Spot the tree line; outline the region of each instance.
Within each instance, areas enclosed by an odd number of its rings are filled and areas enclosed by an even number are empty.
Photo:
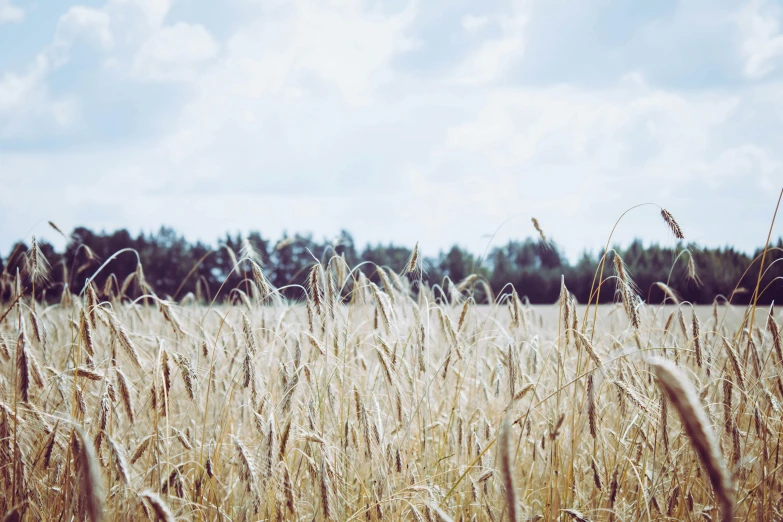
[[[109,261],[92,281],[96,288],[130,297],[141,295],[150,289],[160,296],[178,300],[188,295],[203,302],[210,301],[221,286],[220,298],[226,296],[250,277],[248,264],[240,262],[245,255],[254,255],[269,281],[291,299],[301,299],[309,270],[317,262],[325,263],[333,256],[342,256],[349,267],[358,267],[370,280],[379,281],[375,266],[386,267],[396,272],[401,271],[411,255],[412,248],[392,244],[357,247],[349,232],[343,230],[334,240],[317,240],[310,234],[285,234],[275,242],[254,231],[245,236],[227,234],[213,246],[199,242],[191,243],[172,229],[164,227],[155,233],[134,236],[124,229],[106,233],[79,227],[72,231],[64,251],[58,252],[50,243],[38,242],[36,247],[50,268],[47,278],[36,286],[36,298],[52,301],[60,298],[64,288],[77,295],[102,264]],[[456,245],[434,257],[423,259],[422,283],[447,289],[475,273],[482,284],[471,285],[478,303],[514,289],[533,304],[553,303],[558,299],[562,277],[578,302],[587,302],[604,252],[586,252],[574,263],[570,263],[555,242],[528,238],[495,247],[484,258]],[[749,255],[731,247],[707,248],[681,242],[671,248],[655,244],[645,247],[637,240],[624,248],[617,247],[609,251],[603,277],[613,277],[612,256],[620,254],[638,288],[639,295],[649,303],[661,303],[670,291],[681,300],[699,304],[710,304],[716,299],[729,299],[736,304],[745,304],[752,300],[758,277],[762,247]],[[765,259],[759,303],[783,300],[783,241],[779,240],[768,249]],[[23,279],[30,259],[32,241],[15,243],[6,257],[0,257],[0,298],[7,301],[13,294],[13,282],[18,269]],[[614,284],[610,281],[600,295],[601,303],[614,300]],[[143,272],[134,285],[132,275]],[[137,284],[143,280],[148,287]]]

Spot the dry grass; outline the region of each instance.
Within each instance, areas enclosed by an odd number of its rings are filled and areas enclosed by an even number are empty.
[[[594,312],[576,304],[564,285],[558,305],[530,307],[510,288],[491,305],[476,306],[471,294],[480,277],[442,289],[418,288],[419,261],[417,252],[400,275],[378,266],[377,285],[333,259],[309,271],[306,304],[284,303],[256,264],[250,290],[234,303],[211,306],[171,304],[152,295],[131,303],[120,288],[103,295],[93,288],[47,308],[23,294],[0,324],[0,488],[0,512],[27,519],[304,520],[598,520],[719,519],[764,520],[783,517],[783,483],[779,463],[783,392],[778,315],[761,311],[750,329],[750,309],[734,307],[648,306],[640,301],[621,259],[615,262],[618,303]],[[249,253],[236,263],[253,263]],[[683,421],[666,417],[676,410]]]

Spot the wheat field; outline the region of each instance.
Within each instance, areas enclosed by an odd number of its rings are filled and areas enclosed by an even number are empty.
[[[487,305],[477,305],[471,295],[483,281],[476,275],[442,288],[421,286],[415,252],[403,274],[381,267],[350,267],[338,256],[313,265],[301,302],[287,302],[250,255],[239,259],[254,275],[219,303],[197,303],[192,295],[177,303],[158,298],[145,283],[141,268],[120,288],[99,289],[89,284],[79,296],[66,291],[57,305],[32,301],[24,276],[16,275],[14,300],[0,308],[0,507],[7,520],[465,520],[767,520],[781,517],[780,445],[783,354],[776,311],[717,302],[703,308],[675,301],[659,306],[643,304],[618,256],[601,271],[603,292],[616,292],[615,305],[577,305],[563,281],[560,300],[549,306],[532,306],[514,288],[506,287]],[[133,301],[123,293],[135,284],[143,295]],[[36,283],[36,259],[31,259],[30,281]]]

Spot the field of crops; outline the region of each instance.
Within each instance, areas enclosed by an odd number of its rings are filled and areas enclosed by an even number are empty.
[[[529,306],[521,289],[506,288],[490,305],[476,305],[470,297],[480,278],[434,288],[418,287],[416,258],[401,275],[384,268],[353,270],[336,257],[313,266],[303,302],[284,302],[250,256],[237,262],[251,266],[254,277],[229,293],[231,301],[202,305],[189,296],[175,304],[148,292],[133,301],[120,294],[134,285],[145,289],[142,270],[120,288],[97,289],[89,285],[79,296],[66,291],[59,305],[32,302],[24,275],[15,280],[15,299],[0,308],[0,507],[9,520],[248,520],[730,520],[768,520],[781,517],[781,350],[776,311],[719,304],[697,308],[685,303],[643,305],[618,256],[606,267],[604,292],[616,292],[616,305],[578,306],[563,283],[560,301],[549,306]]]

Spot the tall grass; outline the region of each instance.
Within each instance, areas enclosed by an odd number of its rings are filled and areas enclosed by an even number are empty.
[[[540,520],[770,519],[783,517],[780,436],[783,431],[780,317],[772,308],[766,314],[725,304],[699,308],[671,297],[670,305],[644,305],[621,258],[613,256],[614,274],[604,279],[604,262],[596,269],[595,296],[604,285],[617,288],[617,304],[599,309],[577,304],[563,281],[560,302],[547,308],[525,305],[524,288],[506,288],[488,306],[477,306],[471,296],[481,277],[430,288],[422,284],[418,247],[401,274],[376,266],[378,285],[337,257],[313,263],[302,303],[285,301],[248,250],[235,263],[250,265],[254,277],[237,288],[220,290],[230,302],[169,302],[151,292],[140,266],[135,275],[148,294],[130,301],[122,288],[88,288],[49,307],[32,302],[26,281],[42,284],[40,257],[30,259],[30,278],[16,274],[14,299],[0,311],[0,514],[32,520]],[[677,237],[684,235],[673,215],[664,210],[663,219]]]

